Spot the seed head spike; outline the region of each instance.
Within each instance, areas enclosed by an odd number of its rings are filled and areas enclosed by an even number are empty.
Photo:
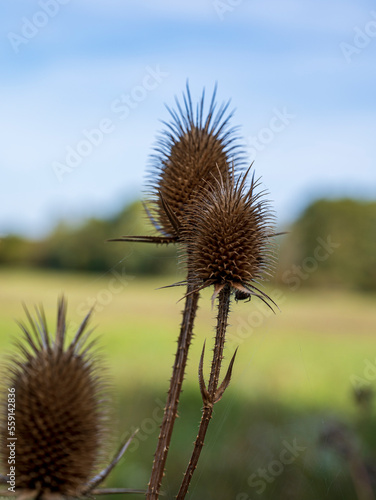
[[[166,200],[165,200],[162,192],[159,192],[160,200],[164,210],[176,234],[180,234],[180,222],[176,216]]]
[[[141,494],[145,495],[146,494],[146,490],[135,489],[123,488],[103,488],[99,489],[95,489],[90,492],[90,497],[91,495],[95,496],[100,495],[123,494]],[[159,494],[162,495],[162,493]]]
[[[59,301],[58,306],[57,327],[56,331],[55,344],[58,352],[62,352],[64,345],[65,336],[66,328],[65,322],[66,316],[66,302],[63,296]]]
[[[216,297],[218,296],[220,292],[224,287],[225,286],[224,284],[220,284],[216,283],[214,286],[214,291],[211,298],[211,306],[213,310],[214,306],[214,305]]]
[[[122,444],[110,464],[102,471],[91,480],[83,491],[83,495],[84,495],[90,492],[94,489],[105,480],[113,469],[121,459],[124,454],[137,433],[139,429],[136,429],[130,437],[130,438],[123,443]]]
[[[177,237],[147,236],[122,236],[124,237],[109,239],[106,241],[111,242],[141,242],[146,243],[163,244],[167,244],[174,243],[178,241]]]

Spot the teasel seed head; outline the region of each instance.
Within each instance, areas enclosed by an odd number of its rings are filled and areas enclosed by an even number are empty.
[[[163,122],[166,128],[159,137],[152,156],[149,171],[149,201],[147,205],[147,212],[154,225],[164,237],[178,240],[181,225],[186,218],[187,208],[194,203],[196,197],[204,187],[208,188],[208,182],[221,175],[223,179],[227,178],[232,164],[239,168],[244,162],[244,153],[239,143],[235,128],[231,128],[228,124],[234,112],[228,112],[229,102],[223,104],[217,108],[215,87],[207,113],[204,118],[205,104],[205,91],[204,91],[195,113],[189,88],[187,83],[186,92],[183,96],[183,105],[176,99],[176,111],[167,107],[171,117],[171,122]]]
[[[186,258],[189,274],[197,290],[214,285],[213,300],[224,286],[229,285],[234,291],[236,300],[243,300],[256,295],[270,307],[270,303],[275,303],[259,287],[261,281],[271,274],[274,262],[274,246],[270,240],[274,235],[274,216],[270,209],[263,192],[257,192],[258,184],[253,175],[249,188],[246,183],[250,168],[245,175],[235,178],[234,172],[224,178],[220,173],[203,192],[198,201],[191,207],[189,216],[192,222],[188,231],[183,231],[183,239],[187,244]]]
[[[66,303],[63,298],[59,301],[56,334],[54,338],[50,335],[42,308],[36,310],[38,319],[34,320],[26,310],[30,326],[20,323],[24,336],[18,343],[18,355],[10,356],[7,364],[1,416],[1,461],[3,470],[9,471],[6,452],[8,443],[7,398],[8,387],[15,389],[15,440],[16,493],[39,498],[64,497],[78,497],[82,495],[89,481],[96,472],[103,457],[103,450],[107,410],[104,395],[106,387],[99,374],[100,365],[92,350],[92,343],[87,343],[89,334],[85,332],[89,315],[84,320],[71,343],[66,346]]]

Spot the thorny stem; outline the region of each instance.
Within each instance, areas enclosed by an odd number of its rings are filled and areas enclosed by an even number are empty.
[[[353,456],[349,458],[349,464],[350,474],[353,481],[354,487],[356,491],[358,500],[375,500],[375,498],[367,471],[364,465],[355,452]]]
[[[194,446],[190,461],[186,470],[184,476],[180,489],[177,495],[177,500],[182,500],[186,497],[191,479],[196,468],[203,447],[206,434],[212,416],[215,399],[220,373],[223,356],[223,352],[225,341],[225,336],[229,311],[230,301],[230,295],[231,291],[228,285],[223,288],[219,294],[219,299],[216,331],[215,344],[208,388],[209,401],[205,402],[203,407],[201,420],[197,437]]]
[[[198,306],[199,292],[193,292],[194,288],[192,284],[188,284],[183,316],[176,354],[166,403],[157,446],[155,454],[151,476],[146,496],[147,500],[156,500],[158,499],[171,438],[174,424],[176,418],[180,395],[188,356],[188,352],[192,337],[194,321]]]

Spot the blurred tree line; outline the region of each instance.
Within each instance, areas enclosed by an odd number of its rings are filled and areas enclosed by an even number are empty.
[[[141,202],[135,202],[128,206],[120,213],[114,217],[106,220],[94,219],[88,220],[77,228],[61,222],[50,235],[44,239],[37,241],[31,241],[13,235],[0,240],[0,265],[51,268],[59,270],[74,270],[100,272],[106,271],[122,261],[126,264],[129,273],[139,275],[146,275],[167,274],[176,272],[176,257],[177,249],[173,246],[157,246],[150,244],[145,244],[114,242],[107,242],[108,239],[117,238],[123,235],[139,235],[156,234],[148,220]]]
[[[343,287],[366,291],[376,291],[376,202],[368,202],[349,199],[332,200],[320,199],[309,205],[296,222],[289,229],[289,233],[281,239],[276,280],[294,289],[301,285],[312,286]]]
[[[296,222],[288,229],[289,233],[279,239],[278,261],[276,281],[293,289],[301,285],[308,286],[342,286],[365,291],[376,291],[376,202],[363,202],[350,199],[332,200],[321,199],[309,205]],[[137,275],[150,275],[176,273],[177,246],[160,246],[132,243],[110,243],[105,240],[126,234],[131,235],[155,234],[140,201],[127,206],[121,213],[108,220],[90,219],[77,228],[61,222],[48,237],[39,241],[30,241],[17,236],[9,236],[0,240],[0,266],[28,266],[46,268],[92,271],[105,271],[122,261],[126,264],[129,273]]]

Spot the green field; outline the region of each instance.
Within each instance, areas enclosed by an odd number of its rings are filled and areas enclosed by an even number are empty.
[[[344,422],[357,443],[362,461],[376,454],[375,430],[372,408],[358,408],[354,402],[352,381],[362,378],[366,387],[372,387],[376,372],[376,319],[375,296],[353,294],[349,292],[269,289],[282,310],[274,315],[256,301],[233,303],[228,334],[225,365],[238,345],[239,350],[230,387],[216,409],[205,448],[188,498],[225,500],[272,499],[352,499],[356,497],[346,461],[332,450],[318,444],[320,434],[331,425]],[[96,309],[91,323],[96,329],[109,377],[113,384],[114,413],[113,428],[114,442],[137,426],[141,431],[121,465],[113,474],[110,483],[127,487],[144,487],[148,479],[161,413],[172,365],[183,302],[177,302],[184,292],[183,288],[156,289],[172,283],[176,277],[156,278],[151,280],[128,277],[119,267],[103,275],[58,273],[24,270],[0,270],[0,353],[7,353],[19,331],[14,319],[23,319],[22,300],[28,306],[43,303],[49,323],[54,327],[57,297],[63,293],[68,298],[68,315],[71,333],[92,305]],[[173,497],[190,453],[200,417],[200,400],[197,376],[198,363],[204,340],[213,341],[215,311],[210,306],[210,290],[201,296],[180,413],[171,448],[164,488],[168,499]],[[275,464],[287,443],[292,443],[294,438],[302,449],[293,461],[279,470]],[[263,467],[275,472],[257,488],[251,478]],[[206,374],[209,368],[210,352],[207,348]]]

